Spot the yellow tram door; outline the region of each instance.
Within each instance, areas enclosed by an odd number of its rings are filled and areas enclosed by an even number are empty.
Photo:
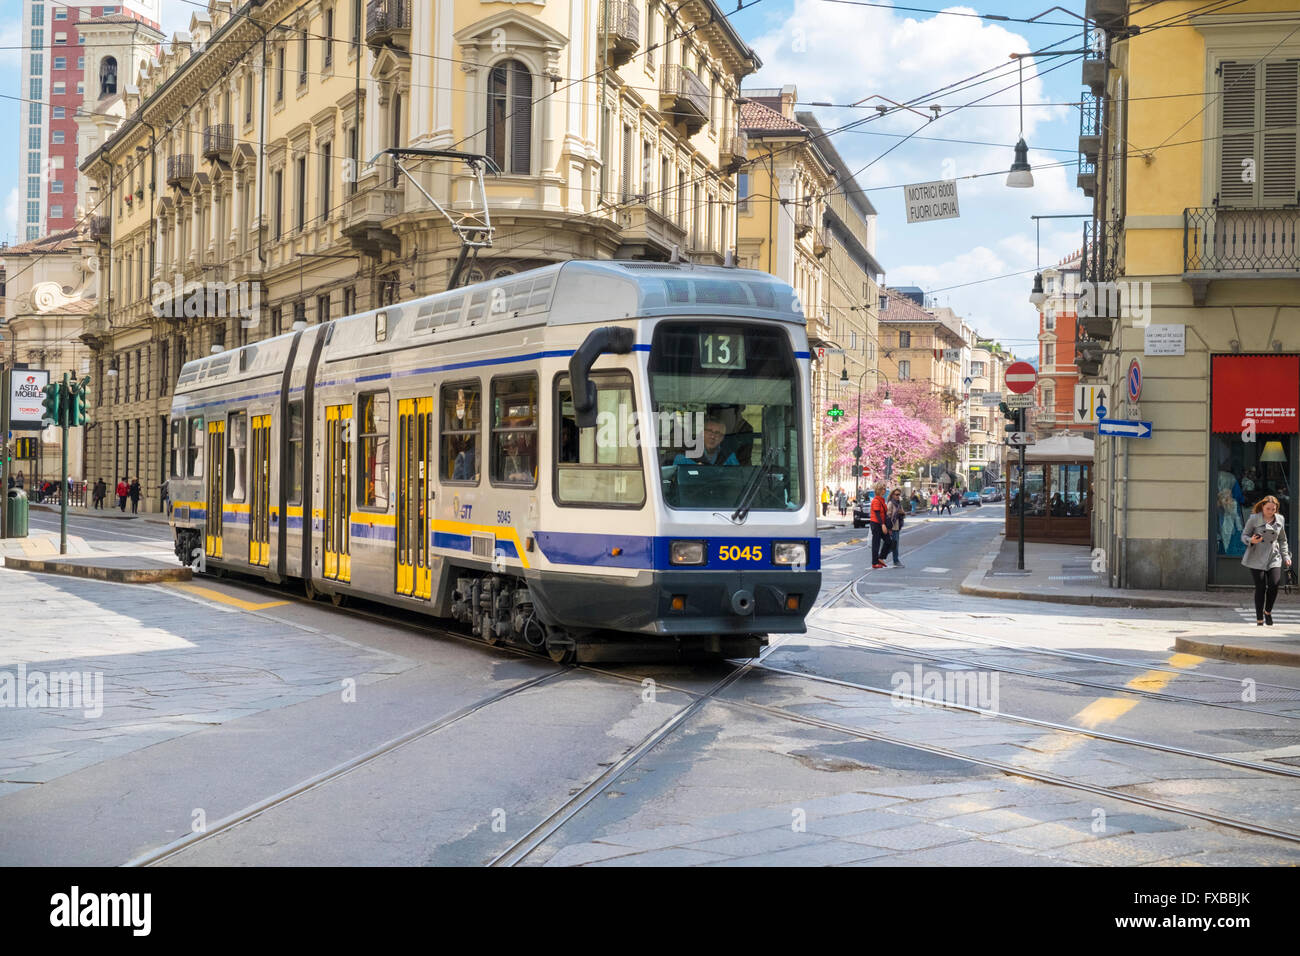
[[[429,540],[432,420],[433,398],[423,398],[398,400],[399,429],[396,564],[396,594],[427,599],[431,597],[431,572],[429,560]]]
[[[220,558],[223,554],[223,467],[225,455],[225,421],[212,421],[207,424],[206,461],[206,491],[205,552],[208,557]]]
[[[324,534],[324,577],[342,582],[350,582],[350,512],[351,441],[353,405],[326,406],[324,470],[325,497]]]
[[[249,546],[249,561],[252,566],[269,566],[270,453],[271,416],[252,416],[251,451],[252,474],[251,488]]]

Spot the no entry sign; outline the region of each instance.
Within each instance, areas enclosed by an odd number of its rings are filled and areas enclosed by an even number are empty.
[[[1024,394],[1032,390],[1037,381],[1037,373],[1029,363],[1019,360],[1008,367],[1004,376],[1007,389],[1015,394]]]

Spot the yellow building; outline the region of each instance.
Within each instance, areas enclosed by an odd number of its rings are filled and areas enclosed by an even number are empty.
[[[812,414],[814,443],[818,451],[815,486],[853,487],[852,470],[833,466],[822,434],[828,422],[826,412],[834,402],[851,412],[856,406],[859,385],[874,390],[881,268],[875,258],[876,212],[811,112],[796,112],[797,89],[789,85],[777,89],[744,89],[740,117],[749,163],[737,176],[740,203],[737,230],[738,265],[773,273],[794,287],[803,301],[813,353]]]
[[[1116,0],[1089,0],[1086,13],[1098,25],[1085,63],[1080,185],[1096,203],[1085,246],[1083,284],[1097,293],[1091,316],[1080,304],[1079,371],[1105,384],[1111,415],[1152,423],[1151,438],[1099,438],[1096,445],[1094,542],[1106,549],[1113,584],[1139,588],[1197,588],[1248,583],[1239,531],[1253,504],[1265,495],[1278,496],[1295,551],[1300,381],[1300,257],[1295,238],[1299,224],[1300,30],[1290,0],[1246,0],[1218,13],[1194,2],[1157,2],[1133,11]],[[1123,404],[1133,359],[1141,369],[1140,399],[1133,407]]]
[[[738,85],[760,63],[712,1],[607,0],[601,4],[383,0],[253,0],[240,6],[214,0],[162,54],[145,59],[120,97],[121,126],[103,130],[103,110],[89,111],[82,124],[82,170],[94,184],[87,211],[105,263],[106,294],[85,335],[95,354],[97,436],[90,439],[91,470],[140,472],[148,504],[157,508],[165,463],[163,447],[172,383],[185,360],[374,306],[444,289],[462,245],[451,224],[387,158],[368,161],[389,147],[459,150],[488,155],[501,172],[486,179],[486,201],[495,235],[463,278],[473,281],[573,257],[669,258],[675,248],[696,261],[720,263],[733,244]],[[457,223],[483,221],[483,203],[470,168],[456,160],[409,157],[402,164]],[[190,298],[196,284],[214,296]]]

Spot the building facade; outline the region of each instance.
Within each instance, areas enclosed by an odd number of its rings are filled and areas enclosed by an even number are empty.
[[[1038,351],[1038,379],[1032,427],[1037,437],[1043,438],[1062,433],[1078,433],[1093,438],[1094,426],[1087,422],[1076,422],[1074,407],[1076,387],[1080,382],[1078,367],[1075,363],[1076,328],[1083,256],[1081,252],[1065,257],[1061,262],[1042,271],[1045,298],[1039,310]]]
[[[87,96],[93,101],[104,82],[115,87],[130,75],[127,63],[118,63],[83,30],[88,22],[112,18],[144,25],[158,40],[159,0],[125,0],[109,5],[72,5],[43,0],[21,0],[20,121],[18,133],[20,204],[19,241],[28,241],[73,227],[77,222],[76,207],[83,201],[78,176],[78,148],[75,115]]]
[[[462,247],[456,231],[382,150],[394,147],[453,149],[486,155],[499,170],[485,179],[493,236],[462,278],[471,282],[569,258],[689,258],[719,265],[734,244],[739,84],[760,62],[709,0],[669,6],[656,0],[586,4],[403,3],[399,0],[268,0],[260,5],[213,2],[144,67],[122,96],[123,121],[103,139],[88,116],[84,134],[100,138],[81,166],[97,190],[90,224],[104,259],[106,293],[87,330],[98,386],[95,413],[106,425],[88,449],[93,469],[138,471],[154,509],[166,465],[164,443],[172,383],[184,361],[363,309],[444,289]],[[460,223],[483,223],[483,202],[470,167],[455,160],[406,157],[401,166]],[[198,285],[227,292],[220,314],[175,309],[175,294]]]
[[[1125,388],[1133,358],[1143,370],[1140,401],[1126,412],[1153,425],[1151,438],[1100,438],[1096,448],[1094,541],[1106,549],[1113,584],[1138,588],[1198,588],[1247,584],[1239,527],[1264,495],[1277,496],[1295,548],[1300,384],[1300,261],[1294,239],[1300,220],[1298,133],[1300,122],[1300,33],[1294,29],[1294,3],[1248,0],[1218,14],[1188,2],[1156,2],[1133,12],[1116,0],[1089,0],[1085,10],[1098,29],[1093,55],[1084,60],[1085,114],[1080,184],[1095,202],[1082,280],[1119,289],[1119,307],[1081,318],[1080,369],[1114,394]],[[1186,18],[1181,29],[1145,29],[1169,17]],[[1085,117],[1092,110],[1102,119],[1095,136]]]

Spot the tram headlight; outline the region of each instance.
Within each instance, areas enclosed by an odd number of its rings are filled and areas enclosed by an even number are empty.
[[[700,540],[680,540],[670,542],[670,562],[675,565],[701,565],[705,563],[705,542]]]
[[[776,541],[773,546],[773,563],[779,565],[807,565],[808,557],[808,547],[806,542],[786,541]]]

